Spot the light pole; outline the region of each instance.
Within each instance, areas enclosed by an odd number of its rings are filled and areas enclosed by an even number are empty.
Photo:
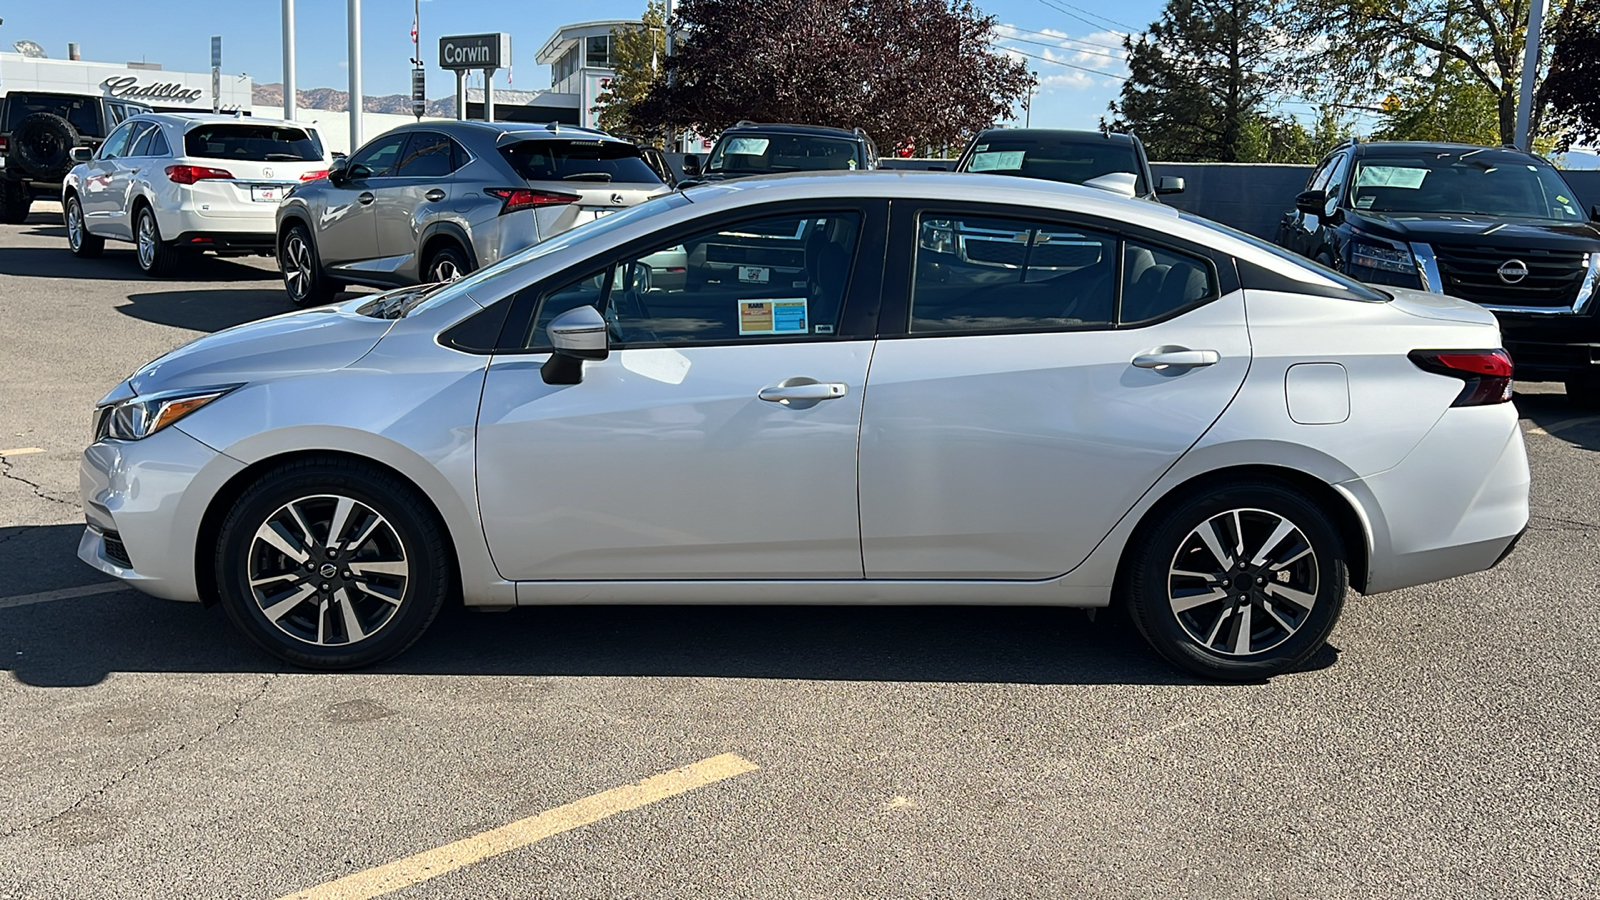
[[[348,0],[348,67],[350,150],[352,154],[359,148],[362,142],[362,116],[363,110],[361,76],[361,36],[360,32],[361,16],[360,0]]]
[[[297,113],[297,93],[295,69],[295,37],[294,0],[282,0],[282,29],[283,71],[282,75],[284,120],[293,122]]]
[[[1531,0],[1530,4],[1515,134],[1515,145],[1526,152],[1531,149],[1531,126],[1533,107],[1534,84],[1539,66],[1542,23],[1545,9],[1545,0]]]

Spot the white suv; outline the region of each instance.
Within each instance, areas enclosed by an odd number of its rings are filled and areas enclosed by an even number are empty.
[[[294,186],[327,175],[329,156],[314,128],[278,120],[204,114],[149,113],[133,116],[119,126],[91,156],[88,150],[76,151],[78,163],[63,182],[63,212],[71,248],[77,257],[98,257],[107,238],[136,242],[139,267],[152,277],[170,274],[188,254],[207,250],[224,255],[271,255],[275,249],[274,218],[279,200]]]

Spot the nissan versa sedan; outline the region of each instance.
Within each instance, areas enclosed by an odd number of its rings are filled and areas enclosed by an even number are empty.
[[[828,603],[1124,605],[1154,650],[1177,666],[1216,680],[1256,679],[1293,669],[1324,645],[1350,587],[1368,595],[1490,568],[1508,552],[1528,521],[1529,472],[1511,394],[1510,366],[1492,315],[1464,301],[1408,289],[1372,289],[1256,240],[1173,210],[1087,188],[999,176],[850,172],[752,178],[659,197],[561,234],[454,283],[407,289],[267,319],[202,338],[141,368],[100,402],[82,468],[83,560],[156,596],[218,605],[250,640],[290,663],[333,670],[391,658],[417,640],[446,601],[490,608],[581,603]],[[641,261],[679,247],[689,274],[680,284],[642,277]]]

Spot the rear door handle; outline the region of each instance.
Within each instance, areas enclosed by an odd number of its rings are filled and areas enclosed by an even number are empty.
[[[424,195],[425,199],[431,202],[438,202],[446,199],[447,194],[442,190],[437,188],[427,191]]]
[[[849,391],[845,383],[820,383],[810,379],[792,378],[761,390],[758,394],[758,398],[764,401],[788,405],[792,403],[811,403],[846,396]]]
[[[1132,362],[1135,367],[1160,371],[1170,367],[1184,369],[1214,365],[1220,361],[1220,355],[1217,351],[1208,349],[1198,350],[1172,346],[1164,346],[1135,357]]]
[[[370,205],[375,199],[374,194],[370,192],[362,192],[357,198],[358,202],[363,205]]]

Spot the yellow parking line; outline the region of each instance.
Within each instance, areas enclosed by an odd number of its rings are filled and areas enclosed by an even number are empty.
[[[599,793],[492,830],[357,873],[284,897],[279,900],[365,900],[385,894],[612,816],[758,769],[760,767],[730,752],[650,777],[637,783]]]

